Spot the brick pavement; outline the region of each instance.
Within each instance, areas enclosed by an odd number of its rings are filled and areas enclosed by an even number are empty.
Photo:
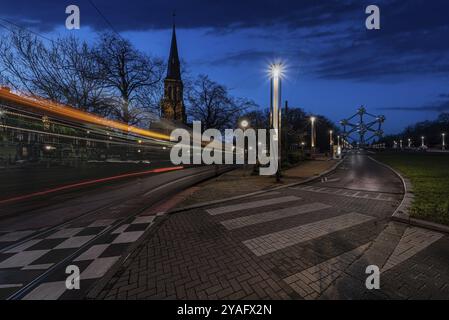
[[[146,240],[117,272],[99,294],[97,299],[366,299],[449,298],[449,272],[446,265],[449,260],[449,236],[431,231],[411,227],[389,220],[401,199],[401,194],[361,190],[359,194],[340,192],[316,192],[323,188],[329,188],[325,181],[308,184],[313,188],[287,188],[249,198],[209,207],[181,212],[166,217]],[[366,290],[366,266],[374,264],[381,268],[381,290]],[[352,166],[346,163],[333,177],[346,176]],[[334,182],[333,190],[343,190],[336,187]]]

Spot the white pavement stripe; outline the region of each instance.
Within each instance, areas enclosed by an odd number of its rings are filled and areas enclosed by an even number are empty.
[[[265,235],[259,237],[244,241],[243,242],[255,255],[260,256],[294,245],[320,237],[338,231],[357,225],[370,221],[375,218],[357,213],[350,213],[335,217],[296,227],[278,232]]]
[[[137,241],[144,232],[145,231],[134,231],[132,232],[126,232],[119,234],[116,239],[112,242],[113,244],[128,243],[134,242]]]
[[[330,286],[332,282],[340,276],[347,268],[351,264],[364,252],[369,245],[368,243],[348,252],[342,254],[288,277],[282,280],[285,282],[302,297],[306,299],[317,299],[325,289]]]
[[[277,195],[281,194],[279,193],[281,192],[274,191],[272,192],[268,192],[256,195],[251,197],[252,198],[267,197]]]
[[[437,241],[443,237],[443,234],[428,230],[420,228],[414,227],[407,228],[395,249],[383,267],[382,272],[386,271],[407,260],[420,252],[425,249],[433,243]]]
[[[304,191],[320,193],[329,194],[335,194],[341,196],[350,197],[360,199],[367,199],[381,201],[385,202],[386,201],[391,202],[389,201],[394,201],[394,197],[389,197],[380,193],[368,193],[364,191],[359,191],[342,189],[328,188],[327,187],[321,188],[301,187],[291,188],[291,189]]]
[[[93,260],[98,258],[110,245],[108,244],[102,244],[100,245],[95,245],[90,248],[86,251],[82,253],[79,257],[78,257],[73,261],[80,261]]]
[[[229,230],[231,230],[257,224],[285,218],[307,213],[327,209],[332,206],[320,203],[311,203],[295,207],[288,208],[247,216],[237,218],[224,221],[220,222]]]
[[[104,219],[100,220],[97,220],[90,224],[88,227],[106,227],[111,225],[117,220],[111,219]]]
[[[140,216],[135,219],[131,224],[141,224],[152,223],[155,218],[155,216],[153,215],[149,216]]]
[[[96,279],[102,277],[114,264],[121,257],[118,256],[114,257],[100,258],[95,260],[81,273],[80,278],[80,279],[84,280],[91,279]]]
[[[51,264],[47,264],[29,265],[24,267],[20,270],[46,270],[50,268],[50,267],[54,265],[54,263],[49,263]]]
[[[58,239],[69,238],[75,235],[83,230],[85,228],[65,228],[67,229],[62,229],[48,236],[47,239]]]
[[[205,210],[211,215],[215,215],[232,212],[262,207],[277,204],[295,201],[301,200],[301,198],[294,196],[287,196],[285,197],[275,198],[271,199],[261,200],[231,205]]]
[[[57,300],[66,290],[66,285],[64,280],[59,282],[54,282],[44,283],[40,285],[23,298],[23,300]]]
[[[25,230],[27,231],[20,231],[7,233],[0,236],[0,242],[12,242],[17,241],[26,237],[29,235],[33,234],[35,231],[29,230]]]
[[[120,226],[112,232],[110,233],[113,234],[119,234],[124,232],[130,225],[131,224],[124,224]]]
[[[0,263],[0,269],[13,268],[17,268],[26,266],[30,264],[34,261],[38,259],[50,251],[51,250],[35,250],[33,251],[26,251],[20,252],[12,256],[5,260]]]
[[[33,239],[11,249],[5,252],[6,253],[18,253],[23,251],[33,246],[43,240],[41,239]]]
[[[96,236],[92,235],[90,236],[79,236],[70,238],[66,240],[60,244],[56,247],[53,249],[65,249],[78,248],[85,244],[86,243],[91,240]]]
[[[23,286],[23,284],[0,284],[0,289],[16,288],[19,288]]]

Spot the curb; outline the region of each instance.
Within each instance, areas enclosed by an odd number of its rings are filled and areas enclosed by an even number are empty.
[[[369,158],[375,162],[387,168],[397,175],[401,180],[403,184],[404,192],[404,196],[400,204],[393,214],[392,217],[393,220],[404,223],[414,226],[432,230],[445,233],[449,233],[449,226],[411,217],[409,213],[411,207],[414,199],[413,188],[411,183],[409,179],[404,177],[396,170],[390,166],[375,159],[370,156]]]
[[[341,164],[344,160],[344,158],[339,161],[333,166],[329,169],[323,172],[316,176],[311,177],[299,182],[292,183],[263,190],[258,191],[242,195],[226,198],[224,199],[214,200],[192,205],[167,211],[166,214],[173,214],[186,211],[205,207],[230,201],[237,200],[262,194],[274,191],[291,187],[305,184],[322,178],[322,177],[327,175],[335,171]]]

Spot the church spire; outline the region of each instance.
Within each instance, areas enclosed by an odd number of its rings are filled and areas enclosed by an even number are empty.
[[[179,59],[177,43],[176,34],[176,29],[175,22],[173,19],[173,27],[171,44],[169,60],[168,62],[167,79],[181,80],[180,63]],[[175,17],[175,14],[173,14],[173,17]]]

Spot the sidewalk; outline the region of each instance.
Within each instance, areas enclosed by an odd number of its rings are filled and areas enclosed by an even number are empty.
[[[216,178],[205,182],[185,192],[180,195],[183,199],[174,204],[176,208],[180,208],[200,203],[233,197],[258,191],[265,190],[295,182],[299,182],[311,177],[317,176],[334,166],[339,161],[333,160],[325,161],[321,160],[319,161],[306,161],[295,167],[284,171],[283,176],[280,183],[276,182],[275,178],[271,176],[261,176],[253,174],[253,167],[249,166],[232,171]]]
[[[443,234],[390,221],[391,216],[403,198],[401,194],[376,191],[346,189],[344,184],[338,185],[338,180],[352,179],[354,172],[348,161],[337,169],[331,181],[315,181],[204,207],[187,210],[163,216],[123,265],[119,266],[101,289],[95,299],[254,299],[411,299],[416,298],[449,299],[449,273],[446,268],[449,257],[449,237]],[[249,192],[276,186],[273,178],[253,177],[237,171],[202,184],[178,203],[177,207],[242,194],[243,190]],[[365,285],[367,265],[376,265],[381,269],[380,290],[368,290]],[[314,174],[326,167],[323,163],[309,162],[302,168],[295,168],[288,172],[288,176],[306,177],[308,172]],[[285,178],[284,184],[290,179],[298,182],[301,178]]]

